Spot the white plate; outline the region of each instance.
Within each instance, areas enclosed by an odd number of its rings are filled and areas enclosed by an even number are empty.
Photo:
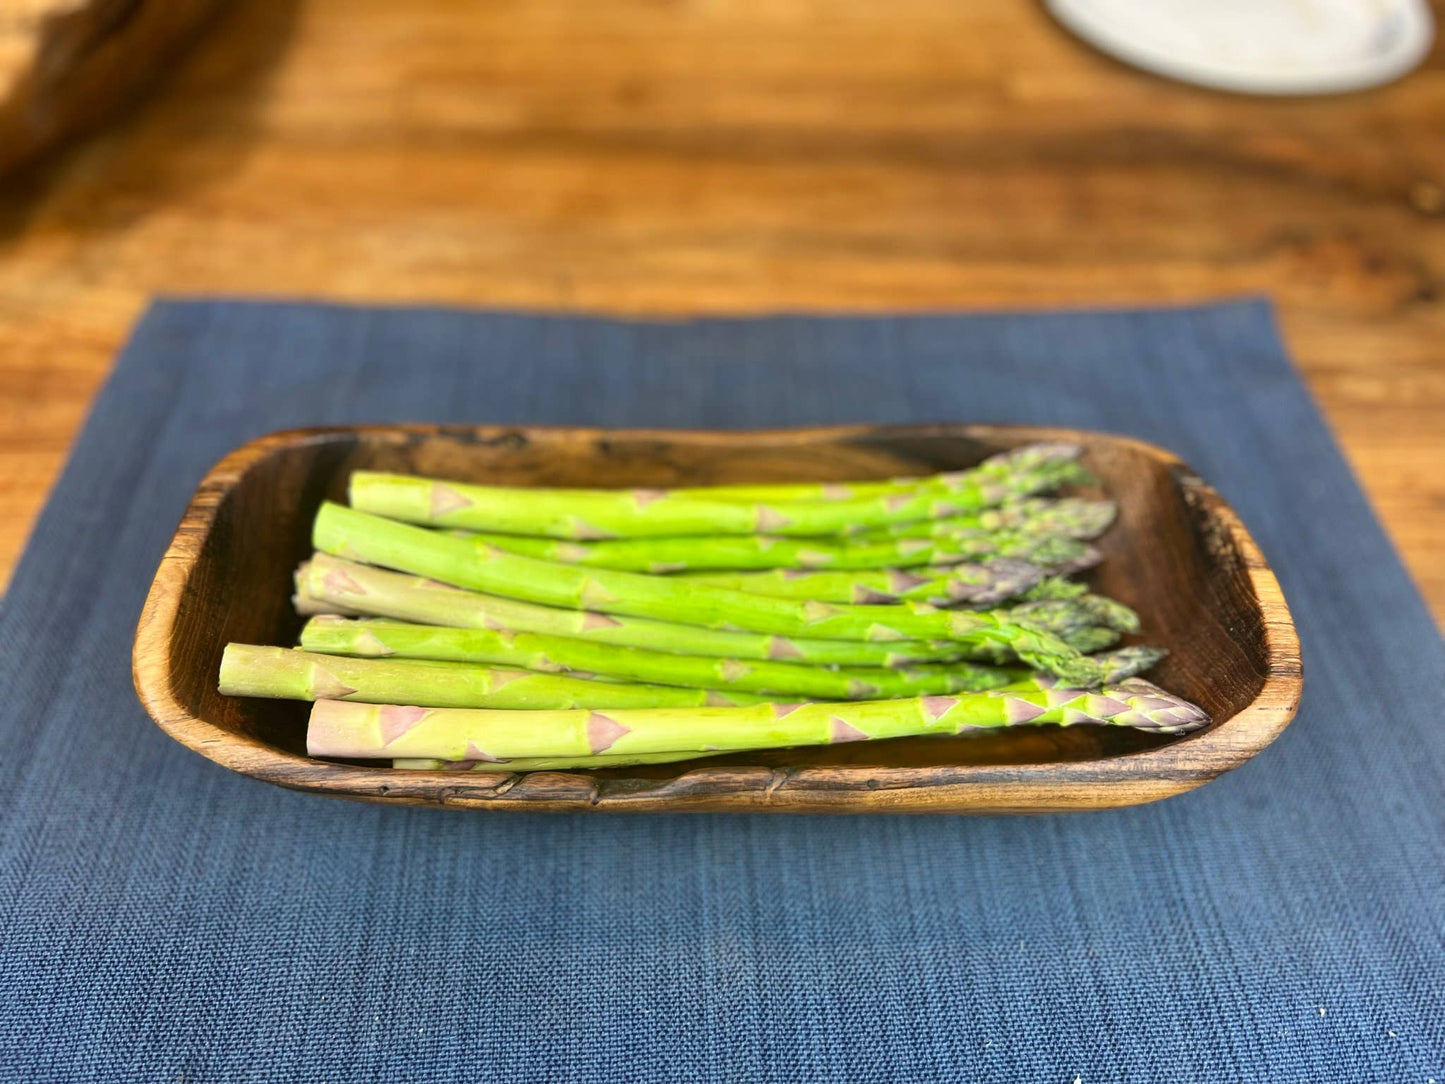
[[[1045,0],[1046,7],[1070,30],[1103,51],[1140,68],[1180,80],[1242,93],[1289,95],[1345,92],[1378,85],[1400,77],[1424,60],[1434,37],[1433,17],[1425,0]]]

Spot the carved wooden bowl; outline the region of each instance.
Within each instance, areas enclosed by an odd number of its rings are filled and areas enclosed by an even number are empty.
[[[1272,741],[1293,717],[1302,685],[1297,637],[1277,582],[1245,528],[1220,496],[1173,455],[1141,441],[1098,433],[1022,427],[950,425],[731,432],[400,426],[285,431],[249,443],[228,456],[203,479],[156,574],[136,635],[133,673],[140,698],[160,727],[183,744],[234,771],[295,789],[370,801],[521,810],[912,812],[1036,812],[1118,806],[1155,800],[1193,788],[1242,763]],[[735,755],[676,764],[606,770],[502,774],[408,770],[306,757],[307,703],[224,697],[215,688],[225,643],[294,644],[301,623],[290,604],[292,569],[310,552],[309,525],[322,499],[344,499],[347,476],[358,468],[418,473],[497,484],[628,487],[774,481],[871,479],[958,469],[1003,449],[1038,440],[1076,440],[1104,493],[1120,503],[1120,519],[1100,543],[1107,559],[1092,575],[1093,586],[1139,610],[1146,640],[1172,653],[1149,677],[1211,712],[1211,727],[1179,738],[1105,727],[1027,727],[960,738],[916,738]]]

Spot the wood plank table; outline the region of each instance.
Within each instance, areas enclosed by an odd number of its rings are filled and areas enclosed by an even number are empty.
[[[1174,85],[1113,63],[1072,40],[1028,0],[413,0],[240,0],[143,106],[106,132],[0,185],[0,570],[9,570],[95,390],[148,296],[208,292],[664,314],[802,309],[868,311],[1168,302],[1267,292],[1279,305],[1285,337],[1438,616],[1445,610],[1445,49],[1438,45],[1425,69],[1390,89],[1335,99],[1255,101]]]

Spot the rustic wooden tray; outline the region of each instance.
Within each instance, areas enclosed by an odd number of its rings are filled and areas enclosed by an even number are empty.
[[[937,425],[900,427],[848,427],[736,433],[555,428],[392,426],[288,431],[261,438],[228,455],[202,481],[156,574],[137,631],[133,661],[139,698],[160,727],[186,746],[235,771],[287,787],[362,800],[521,810],[936,812],[1034,812],[1118,806],[1151,801],[1194,788],[1250,758],[1280,733],[1295,713],[1302,681],[1297,636],[1275,578],[1239,519],[1218,494],[1171,454],[1143,442],[1104,434],[1023,427]],[[1108,560],[1092,575],[1097,588],[1140,610],[1147,640],[1172,651],[1151,678],[1207,708],[1216,721],[1207,729],[1177,739],[1110,727],[1041,727],[952,739],[918,738],[732,756],[688,763],[611,770],[505,774],[409,771],[307,758],[303,748],[308,704],[223,697],[215,689],[225,643],[293,644],[301,623],[290,606],[291,571],[310,551],[309,524],[322,499],[344,499],[347,474],[357,468],[413,472],[494,483],[575,486],[667,486],[749,481],[866,479],[960,468],[1019,443],[1061,439],[1079,441],[1105,492],[1121,504],[1120,520],[1101,542]]]

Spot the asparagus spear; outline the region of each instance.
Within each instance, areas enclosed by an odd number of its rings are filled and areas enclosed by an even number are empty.
[[[684,573],[678,578],[778,597],[862,604],[874,604],[914,600],[942,606],[964,603],[979,605],[994,604],[1020,595],[1043,578],[1043,569],[1025,562],[1001,559],[981,564],[945,566],[932,575],[900,569],[845,571],[807,571],[786,569],[754,572]]]
[[[748,502],[824,502],[892,495],[930,487],[949,493],[956,486],[1006,477],[1011,474],[1035,470],[1075,459],[1080,450],[1077,446],[1055,442],[1040,442],[996,454],[975,467],[918,477],[901,477],[878,481],[860,481],[801,483],[770,483],[677,488],[668,491],[681,496]]]
[[[229,695],[306,700],[337,699],[375,703],[403,703],[442,707],[535,709],[685,707],[752,704],[760,698],[714,690],[589,680],[583,677],[471,666],[448,662],[344,658],[300,650],[231,643],[225,649],[220,671],[219,692]]]
[[[516,555],[620,571],[667,573],[683,571],[797,569],[814,570],[870,570],[938,565],[947,566],[994,557],[1016,559],[1062,571],[1076,571],[1098,562],[1098,551],[1075,539],[1013,531],[1002,531],[973,536],[857,542],[841,538],[781,538],[765,535],[628,539],[593,542],[575,542],[498,534],[465,532],[456,536]]]
[[[294,574],[294,592],[292,596],[293,607],[299,616],[329,615],[360,616],[360,612],[349,608],[340,603],[328,602],[312,594],[309,590],[307,584],[311,562],[307,561],[300,564]]]
[[[352,474],[349,493],[352,506],[360,510],[420,524],[563,539],[770,534],[788,536],[836,534],[886,524],[947,517],[1054,488],[1079,477],[1082,472],[1072,460],[1075,448],[1058,445],[1053,456],[1021,469],[1013,459],[969,473],[945,488],[930,485],[909,491],[830,502],[761,502],[721,501],[674,495],[665,490],[559,490],[486,486],[411,476],[359,471]]]
[[[735,708],[542,711],[524,712],[366,705],[325,699],[313,705],[306,738],[312,756],[500,761],[515,757],[573,757],[667,752],[751,750],[930,734],[957,734],[970,729],[1046,723],[1124,726],[1177,734],[1205,725],[1209,718],[1201,709],[1136,677],[1098,690],[1059,687],[1033,691],[1021,689],[847,704],[766,704]]]
[[[407,770],[481,771],[508,772],[566,770],[570,769],[601,770],[612,768],[666,763],[724,755],[720,752],[668,752],[612,756],[517,758],[502,762],[491,762],[471,760],[449,761],[431,758],[403,758],[392,760],[392,768]]]
[[[903,669],[869,668],[830,669],[782,662],[712,658],[598,644],[576,639],[503,631],[318,619],[303,627],[301,643],[306,650],[331,655],[439,659],[457,662],[515,666],[537,671],[580,671],[657,684],[840,700],[859,700],[981,690],[1009,683],[1010,674],[965,663]]]
[[[1082,654],[1090,654],[1113,647],[1121,637],[1117,630],[1101,626],[1076,626],[1054,634]],[[993,666],[1015,666],[1019,661],[1013,652],[998,644],[985,644],[970,649],[965,657],[970,662]]]
[[[1168,652],[1161,648],[1143,645],[1136,645],[1115,650],[1096,656],[1104,672],[1104,681],[1108,684],[1115,684],[1144,673],[1166,657]],[[1048,675],[1032,675],[1032,683],[1048,688],[1054,682]]]
[[[502,657],[495,636],[504,644],[523,633],[505,629],[484,629],[411,624],[394,620],[348,619],[327,614],[313,618],[303,630],[303,648],[324,653],[371,657],[417,658],[476,664],[526,665],[523,652],[510,659]],[[1016,653],[997,643],[968,646],[953,643],[919,644],[913,650],[923,653],[906,661],[893,658],[886,669],[919,670],[976,663],[992,666],[1018,666]],[[1061,620],[1054,634],[1083,655],[1112,647],[1121,637],[1116,630]],[[753,664],[739,658],[695,653],[684,656],[712,663]],[[843,664],[841,671],[861,675],[879,667],[878,663]],[[600,651],[623,650],[615,645],[585,640]],[[615,665],[591,673],[607,673],[616,680]],[[647,653],[675,657],[677,653],[653,650]],[[838,646],[852,641],[817,641]],[[847,699],[846,693],[827,698]],[[861,647],[883,647],[859,643]]]
[[[1112,599],[1094,594],[1085,594],[1072,599],[1052,599],[1024,602],[998,611],[1012,621],[1025,623],[1059,634],[1088,626],[1100,626],[1128,633],[1138,632],[1140,628],[1139,616],[1130,608]]]
[[[1088,593],[1088,587],[1084,584],[1072,581],[1063,576],[1050,576],[1024,591],[1020,597],[1025,601],[1039,601],[1051,599],[1073,599]]]
[[[1003,620],[989,612],[940,610],[918,603],[866,606],[771,598],[704,584],[681,582],[662,577],[573,566],[522,557],[328,502],[322,505],[313,527],[313,543],[323,551],[428,576],[454,585],[534,602],[701,625],[827,639],[882,641],[909,639],[950,640],[965,644],[1003,643],[1027,663],[1081,685],[1098,684],[1098,666],[1052,635]]]
[[[903,666],[930,660],[955,659],[965,653],[957,645],[911,641],[888,643],[813,639],[711,629],[631,617],[555,608],[466,591],[428,579],[382,570],[318,552],[310,562],[305,582],[306,594],[322,604],[333,604],[387,618],[463,628],[501,629],[580,638],[594,642],[722,658],[783,660],[842,666]]]
[[[1117,506],[1111,501],[1068,498],[1053,500],[1034,498],[959,516],[886,525],[853,533],[849,538],[882,542],[894,538],[921,538],[984,534],[1002,530],[1012,530],[1077,539],[1094,539],[1110,526],[1117,512]]]
[[[643,764],[653,764],[720,755],[716,752],[669,752],[626,755],[601,755],[573,758],[534,758],[512,759],[502,763],[472,760],[450,761],[431,759],[400,759],[393,762],[394,768],[420,770],[446,770],[517,771],[572,769],[601,769]],[[1149,669],[1166,654],[1162,650],[1148,647],[1133,647],[1121,649],[1100,660],[1106,667],[1108,684],[1117,684]],[[1023,688],[1052,688],[1051,679],[1036,675],[1020,683]]]

